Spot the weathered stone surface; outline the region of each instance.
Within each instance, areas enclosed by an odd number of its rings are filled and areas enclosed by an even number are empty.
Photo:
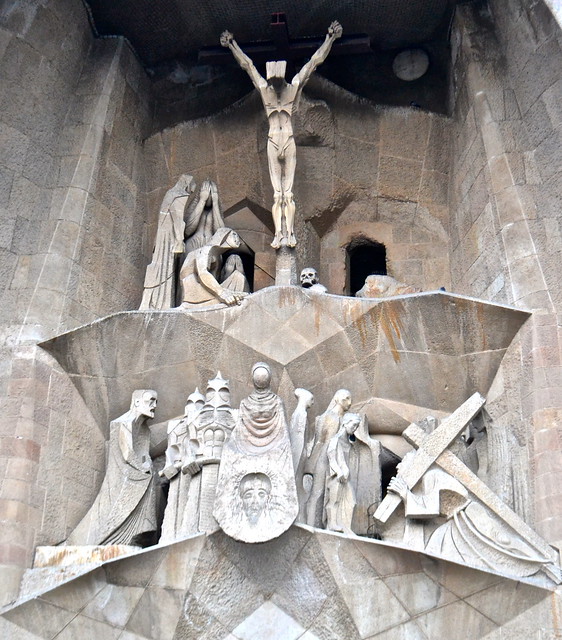
[[[205,376],[204,371],[221,371],[230,378],[233,402],[239,402],[250,390],[247,377],[240,372],[249,370],[260,356],[271,363],[274,383],[286,369],[294,386],[308,388],[315,396],[315,412],[327,406],[335,388],[348,384],[353,388],[355,401],[360,402],[376,397],[417,405],[421,396],[427,409],[452,410],[469,396],[472,384],[467,367],[476,366],[476,361],[456,357],[467,353],[482,361],[478,364],[481,392],[486,393],[507,346],[527,314],[521,311],[440,292],[420,294],[393,301],[361,300],[335,296],[307,296],[300,288],[267,288],[247,298],[241,307],[187,314],[170,311],[150,314],[150,323],[144,311],[118,314],[59,337],[43,345],[57,357],[95,413],[101,428],[106,424],[108,410],[116,414],[123,409],[130,388],[126,371],[142,384],[159,386],[163,420],[180,414],[185,388],[195,388]],[[316,366],[318,353],[327,339],[338,334],[352,338],[346,354],[348,369],[327,376],[323,367]],[[134,341],[123,343],[118,337],[122,331],[138,336],[139,327],[147,327],[141,351]],[[381,364],[374,371],[362,373],[352,363],[368,360]],[[175,331],[188,337],[180,343],[170,342],[169,337]],[[233,348],[237,350],[237,371],[232,371],[229,364]],[[420,353],[420,344],[428,345],[427,353]],[[223,351],[220,347],[223,341],[230,346]]]
[[[502,626],[549,601],[544,591],[531,586],[521,586],[510,580],[435,559],[420,564],[418,554],[379,542],[294,527],[275,540],[258,546],[234,542],[221,532],[147,550],[129,558],[107,561],[101,568],[12,608],[0,620],[6,620],[26,638],[25,632],[44,638],[55,636],[72,621],[69,638],[90,637],[82,634],[97,633],[102,637],[191,639],[200,638],[261,638],[273,621],[284,621],[271,627],[272,638],[285,630],[297,637],[329,639],[350,638],[417,638],[421,628],[428,638],[444,633],[453,615],[461,616],[467,637],[475,639]]]

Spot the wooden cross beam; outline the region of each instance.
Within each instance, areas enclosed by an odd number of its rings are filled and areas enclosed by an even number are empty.
[[[252,60],[256,64],[263,64],[268,61],[277,60],[285,60],[290,63],[300,59],[310,58],[323,42],[325,38],[306,38],[290,39],[287,21],[285,13],[273,13],[271,23],[272,41],[240,44],[241,48]],[[370,39],[366,34],[344,35],[333,44],[330,56],[358,54],[371,52]],[[219,46],[212,46],[199,49],[198,62],[202,64],[216,65],[223,64],[231,64],[234,60],[229,50]]]

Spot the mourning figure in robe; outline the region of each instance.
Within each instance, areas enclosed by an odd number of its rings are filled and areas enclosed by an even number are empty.
[[[113,544],[143,546],[155,543],[155,536],[157,529],[156,500],[152,461],[149,454],[150,438],[149,428],[146,423],[148,418],[153,418],[158,396],[154,390],[135,390],[132,395],[131,407],[125,414],[111,422],[106,473],[100,490],[91,508],[66,541],[70,545],[104,545]]]

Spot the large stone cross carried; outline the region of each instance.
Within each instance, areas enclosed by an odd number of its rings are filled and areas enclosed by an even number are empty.
[[[476,392],[452,414],[447,418],[429,435],[418,425],[413,422],[403,433],[404,438],[417,449],[411,464],[400,473],[411,491],[434,463],[455,478],[484,505],[500,518],[529,544],[545,557],[551,559],[556,565],[558,553],[539,536],[456,456],[447,449],[462,432],[470,421],[481,409],[485,402],[485,398]],[[401,502],[401,498],[395,493],[387,493],[373,516],[379,523],[385,523]],[[559,575],[554,576],[559,582]]]

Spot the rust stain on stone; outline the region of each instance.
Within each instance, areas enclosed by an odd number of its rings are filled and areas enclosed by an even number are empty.
[[[295,298],[295,293],[294,289],[287,287],[283,287],[279,293],[279,303],[281,307],[289,306],[294,305],[296,301]]]
[[[345,321],[347,323],[355,324],[359,333],[362,345],[365,347],[367,343],[368,329],[365,316],[366,314],[363,305],[357,300],[346,300],[343,309]]]
[[[550,599],[552,615],[553,625],[555,632],[558,632],[560,629],[560,623],[558,609],[558,604],[556,594],[554,591],[550,596]]]
[[[315,301],[313,301],[314,313],[314,321],[316,333],[317,337],[318,336],[320,332],[321,310],[321,308],[319,304]]]
[[[55,566],[59,565],[66,554],[66,550],[64,550],[53,554],[47,561],[43,562],[37,566],[46,567],[51,566]]]
[[[403,310],[403,305],[398,302],[388,302],[382,305],[380,316],[380,324],[389,344],[393,359],[397,364],[400,360],[400,354],[397,348],[395,338],[400,340],[403,327],[401,317]]]
[[[72,564],[86,564],[94,562],[104,562],[127,554],[120,545],[109,545],[84,552],[80,557],[73,558]],[[54,552],[47,558],[37,563],[36,567],[60,566],[65,564],[65,559],[69,556],[69,552],[68,548],[61,548],[61,550]],[[72,549],[70,556],[75,555]]]

